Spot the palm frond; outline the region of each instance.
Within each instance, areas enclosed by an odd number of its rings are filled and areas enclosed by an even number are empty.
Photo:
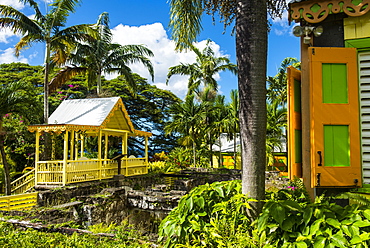
[[[49,93],[51,93],[55,91],[58,88],[74,77],[74,76],[82,74],[86,72],[87,68],[81,67],[67,67],[62,70],[60,70],[54,78],[50,81],[48,89],[49,89]]]

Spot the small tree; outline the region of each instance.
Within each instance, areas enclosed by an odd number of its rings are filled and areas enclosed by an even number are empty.
[[[4,147],[4,143],[6,132],[3,127],[3,119],[6,114],[11,113],[16,113],[23,114],[27,111],[32,107],[32,101],[29,101],[28,92],[29,88],[25,87],[23,81],[17,81],[1,87],[0,90],[0,152],[4,168],[5,184],[5,195],[11,195],[10,174],[10,170],[5,151]],[[28,106],[27,110],[24,106]]]

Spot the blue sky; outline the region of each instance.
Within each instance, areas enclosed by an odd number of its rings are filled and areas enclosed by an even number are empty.
[[[95,23],[99,15],[103,12],[108,12],[110,17],[110,26],[114,35],[114,42],[122,44],[143,44],[147,46],[154,52],[155,56],[152,60],[155,72],[154,84],[161,88],[170,90],[181,98],[186,94],[187,78],[176,76],[171,79],[168,85],[165,84],[166,75],[169,67],[181,63],[194,63],[195,55],[191,53],[178,53],[174,51],[174,45],[168,29],[169,17],[169,3],[165,0],[143,0],[139,1],[129,0],[84,0],[80,6],[76,8],[76,12],[69,17],[68,25],[87,23]],[[269,37],[267,75],[274,76],[282,60],[287,57],[294,57],[299,59],[299,38],[294,37],[291,33],[292,26],[289,26],[286,17],[273,21]],[[231,36],[231,26],[224,31],[223,24],[216,19],[215,26],[210,16],[203,16],[203,30],[198,39],[198,47],[203,48],[206,40],[210,39],[214,42],[213,47],[218,56],[229,56],[232,62],[236,64],[235,49],[235,37]],[[9,63],[15,61],[19,61],[35,65],[42,65],[44,54],[42,45],[36,45],[22,52],[20,57],[16,58],[13,54],[14,44],[19,40],[19,36],[12,35],[8,30],[0,30],[0,63]],[[222,73],[217,77],[220,88],[220,93],[229,96],[230,89],[237,89],[237,78],[229,73]],[[34,13],[16,0],[0,0],[0,4],[10,5],[29,15]],[[139,65],[131,65],[132,69],[144,77],[149,78],[148,74],[144,68]],[[47,6],[47,0],[38,0],[41,9],[44,13]],[[116,75],[107,75],[108,79]]]

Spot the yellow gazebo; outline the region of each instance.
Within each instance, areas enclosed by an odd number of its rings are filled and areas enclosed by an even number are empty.
[[[127,176],[147,174],[148,152],[148,139],[152,134],[148,132],[135,130],[124,105],[120,97],[114,97],[110,98],[99,98],[64,100],[49,118],[49,124],[32,125],[28,127],[28,130],[36,133],[35,172],[35,186],[63,186],[67,184],[111,178],[115,175],[120,174]],[[50,133],[53,137],[63,135],[63,156],[62,160],[55,160],[55,142],[52,142],[52,159],[48,161],[40,161],[40,139],[43,133]],[[127,142],[128,136],[141,136],[145,138],[145,156],[141,158],[136,158],[127,154]],[[120,159],[108,159],[108,140],[109,136],[121,137],[122,141],[122,149]],[[85,138],[90,136],[98,137],[98,141],[97,158],[85,158]]]

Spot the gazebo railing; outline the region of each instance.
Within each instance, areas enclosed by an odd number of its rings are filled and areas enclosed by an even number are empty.
[[[106,159],[85,159],[81,160],[68,160],[67,162],[63,161],[40,161],[36,163],[35,178],[36,185],[63,185],[82,182],[106,179],[111,178],[118,173],[118,165],[117,161]],[[147,166],[145,158],[121,158],[121,173],[126,176],[131,176],[136,175],[147,174]]]

